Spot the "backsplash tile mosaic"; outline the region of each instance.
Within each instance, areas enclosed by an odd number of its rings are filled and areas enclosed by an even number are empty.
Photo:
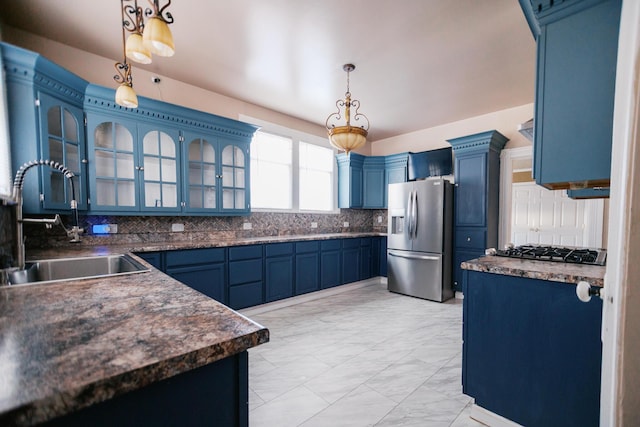
[[[128,216],[80,216],[81,226],[88,230],[82,237],[81,245],[125,244],[143,242],[175,242],[184,241],[227,240],[238,238],[356,232],[376,232],[385,233],[387,228],[387,210],[369,210],[343,209],[337,214],[255,212],[248,216],[238,217],[150,217]],[[64,231],[59,226],[48,230],[39,225],[25,224],[26,248],[46,248],[70,245]],[[117,224],[117,234],[97,235],[92,233],[92,226],[100,224]],[[184,228],[183,232],[172,232],[172,224],[181,224]],[[62,217],[65,224],[69,224],[69,218]]]

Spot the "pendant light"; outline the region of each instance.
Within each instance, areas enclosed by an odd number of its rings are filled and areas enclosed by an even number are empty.
[[[120,84],[116,92],[116,103],[127,108],[135,108],[139,105],[133,86],[131,72],[132,68],[127,59],[143,64],[150,64],[152,60],[152,54],[163,56],[172,56],[175,52],[173,37],[168,25],[174,22],[171,13],[164,11],[171,5],[171,0],[168,0],[161,8],[159,0],[148,0],[152,8],[148,8],[143,11],[136,0],[121,0],[122,30],[122,37],[124,60],[115,64],[117,73],[113,79]],[[131,34],[125,39],[125,30]],[[144,16],[148,17],[146,24],[144,20]]]
[[[349,74],[355,69],[355,65],[351,64],[345,64],[342,69],[347,72],[347,89],[344,100],[339,99],[336,103],[338,111],[329,115],[326,121],[326,126],[330,143],[334,147],[339,150],[344,151],[348,154],[351,151],[364,145],[368,134],[369,123],[368,119],[365,115],[358,112],[360,105],[359,100],[352,100],[349,85]],[[353,121],[357,122],[361,120],[364,122],[362,126],[352,126],[351,121],[351,110],[352,106],[356,112],[353,116]],[[337,126],[334,122],[342,119],[344,117],[346,125]],[[344,114],[340,113],[344,108]]]

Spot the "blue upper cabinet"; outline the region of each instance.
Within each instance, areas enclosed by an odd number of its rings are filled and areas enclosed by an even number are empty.
[[[130,110],[114,103],[114,90],[90,84],[86,90],[84,109],[87,116],[87,137],[89,154],[93,161],[89,162],[89,180],[91,187],[91,212],[154,215],[186,214],[193,215],[221,214],[228,215],[242,215],[250,212],[249,144],[256,127],[232,120],[141,97],[139,107]]]
[[[84,119],[82,108],[85,88],[88,82],[72,74],[36,53],[0,42],[6,81],[11,145],[12,167],[14,172],[23,164],[31,160],[48,159],[63,164],[74,173],[75,198],[78,203],[78,209],[87,210],[86,165],[87,161],[85,140]],[[69,209],[72,198],[70,182],[59,172],[49,168],[42,167],[27,174],[23,189],[25,213],[63,212]]]
[[[550,189],[573,189],[601,187],[608,187],[610,178],[614,97],[618,38],[621,8],[621,0],[567,0],[562,2],[546,0],[519,0],[534,34],[537,38],[537,78],[534,125],[534,175],[536,182]]]
[[[407,153],[403,153],[386,156],[365,156],[355,153],[346,154],[342,153],[336,156],[338,165],[338,208],[361,208],[374,209],[387,208],[387,187],[389,183],[407,181]]]

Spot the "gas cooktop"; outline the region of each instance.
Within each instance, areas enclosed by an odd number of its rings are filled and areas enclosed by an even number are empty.
[[[604,266],[606,263],[606,250],[602,249],[577,248],[533,245],[524,245],[513,247],[507,247],[503,250],[496,250],[494,255],[506,257],[546,261],[598,265]]]

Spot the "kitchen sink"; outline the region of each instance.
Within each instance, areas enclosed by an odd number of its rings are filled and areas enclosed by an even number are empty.
[[[41,260],[28,263],[25,269],[12,272],[8,274],[8,281],[10,285],[31,284],[37,284],[95,278],[101,278],[147,272],[151,270],[127,254],[112,255]]]

